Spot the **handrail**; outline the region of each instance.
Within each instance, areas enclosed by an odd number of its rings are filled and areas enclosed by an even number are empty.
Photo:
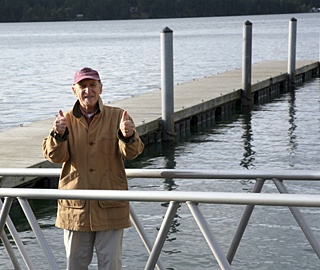
[[[231,263],[238,247],[255,205],[272,206],[288,206],[318,257],[320,258],[320,245],[301,213],[297,207],[320,207],[320,194],[289,194],[282,180],[316,181],[320,181],[320,171],[286,170],[273,171],[255,170],[185,170],[163,169],[126,169],[127,178],[163,178],[188,179],[233,180],[254,179],[256,183],[251,193],[226,192],[154,191],[86,190],[37,189],[37,193],[32,188],[0,188],[0,197],[5,198],[4,204],[0,203],[0,237],[5,244],[14,265],[18,270],[17,261],[13,253],[3,229],[4,224],[7,225],[16,242],[21,243],[21,239],[16,239],[18,236],[8,214],[13,199],[17,198],[46,256],[51,269],[58,269],[57,265],[43,235],[35,217],[26,199],[63,199],[118,200],[153,202],[170,202],[153,247],[131,206],[130,211],[130,217],[149,253],[149,258],[146,265],[145,270],[150,270],[156,267],[160,270],[165,269],[159,257],[172,222],[180,203],[186,203],[221,269],[226,270],[231,269]],[[208,225],[198,206],[199,203],[220,204],[247,205],[227,255],[225,256],[211,233]],[[62,169],[36,168],[0,168],[0,176],[24,177],[28,176],[45,177],[58,177]],[[265,180],[272,180],[281,194],[271,193],[260,193]],[[20,251],[29,269],[35,269],[21,244]]]
[[[316,170],[277,170],[273,171],[267,170],[190,170],[168,169],[126,169],[127,177],[150,178],[172,178],[195,179],[226,179],[235,180],[244,179],[258,179],[256,178],[269,179],[276,178],[284,180],[313,180],[317,181],[320,180],[320,171]],[[0,168],[0,176],[23,176],[54,177],[58,177],[61,172],[61,168]]]
[[[320,195],[300,194],[278,194],[270,193],[266,194],[256,193],[203,192],[169,191],[124,191],[114,190],[110,191],[106,190],[68,190],[46,189],[37,189],[36,194],[33,189],[27,188],[0,188],[0,197],[12,197],[32,199],[62,199],[113,200],[138,201],[149,202],[167,202],[174,201],[184,203],[191,201],[197,203],[226,204],[251,205],[282,206],[318,207],[320,207]]]

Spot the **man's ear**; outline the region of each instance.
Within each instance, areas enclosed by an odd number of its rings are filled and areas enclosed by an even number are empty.
[[[73,84],[72,89],[72,91],[74,95],[78,95],[76,94],[76,90]]]

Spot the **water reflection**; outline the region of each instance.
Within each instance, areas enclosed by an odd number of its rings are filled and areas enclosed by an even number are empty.
[[[252,118],[252,114],[251,110],[244,110],[242,117],[243,136],[242,134],[242,136],[244,149],[243,158],[240,162],[240,166],[241,166],[247,169],[254,167],[255,153],[255,152],[252,148],[252,143],[253,139],[252,134],[252,126],[251,122]]]
[[[177,148],[181,145],[176,141],[174,142],[162,142],[161,144],[157,144],[149,145],[145,148],[143,153],[136,159],[131,161],[126,161],[126,168],[155,168],[155,163],[157,164],[156,168],[167,169],[176,169],[176,156]],[[170,243],[177,240],[177,234],[181,231],[179,230],[181,217],[178,213],[181,208],[180,204],[176,213],[167,235],[166,238],[166,243],[163,248],[162,252],[168,255],[176,254],[181,252],[181,250],[176,248],[178,245],[174,243]],[[168,191],[173,191],[179,188],[179,186],[173,178],[163,178],[163,185],[162,189]],[[160,205],[165,208],[164,214],[166,212],[169,205],[168,201],[160,204]],[[159,225],[154,228],[159,231],[161,225]],[[174,268],[165,268],[168,269],[176,269]]]
[[[164,162],[163,167],[165,169],[175,169],[176,164],[175,159],[175,151],[176,143],[174,142],[164,142],[163,145],[162,149],[163,161]],[[166,240],[167,242],[171,242],[176,240],[177,239],[175,234],[179,232],[178,228],[180,225],[179,219],[181,218],[178,213],[178,212],[181,207],[181,205],[179,205],[171,226],[167,235]],[[177,189],[178,187],[173,178],[165,178],[163,182],[164,184],[164,190],[171,191]],[[168,247],[175,246],[177,245],[169,245],[167,244],[163,250],[164,253],[168,254],[168,255],[177,253],[181,253],[181,251],[175,248],[171,249],[172,248],[168,249]],[[169,203],[165,202],[167,203],[162,203],[161,206],[168,208]],[[159,230],[159,228],[156,229]]]
[[[164,161],[163,168],[166,169],[175,169],[176,164],[175,159],[175,142],[167,142],[163,143],[163,153]],[[178,187],[173,179],[174,178],[165,178],[164,181],[164,189],[169,191],[174,190]]]
[[[289,155],[290,157],[289,166],[292,167],[294,166],[294,162],[293,158],[295,150],[296,150],[297,146],[295,131],[295,130],[297,126],[295,123],[295,116],[296,112],[295,99],[296,101],[295,91],[291,91],[288,95],[288,100],[289,110],[288,108],[289,116],[288,120],[289,124],[288,132],[289,142]]]

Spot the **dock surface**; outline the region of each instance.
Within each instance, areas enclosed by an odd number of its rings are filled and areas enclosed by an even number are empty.
[[[49,119],[13,128],[0,132],[0,140],[1,144],[0,151],[0,167],[8,168],[45,167],[45,160],[42,154],[42,141],[48,134],[53,125],[54,117]],[[208,106],[220,99],[224,102],[223,98],[229,95],[239,92],[242,87],[242,69],[233,70],[180,84],[174,86],[174,99],[175,121],[187,116],[190,110],[201,104],[208,104]],[[158,127],[159,120],[162,114],[161,103],[161,89],[110,103],[109,105],[123,108],[133,117],[139,133],[143,135]],[[285,76],[287,69],[287,61],[276,61],[254,64],[252,67],[252,77],[251,82],[253,91],[258,88],[258,84],[274,79],[281,75]],[[318,65],[318,61],[297,61],[296,65],[296,69],[303,69],[312,65]]]

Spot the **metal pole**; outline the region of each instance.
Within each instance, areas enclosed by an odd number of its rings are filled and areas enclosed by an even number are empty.
[[[153,270],[159,257],[167,235],[170,228],[173,220],[175,216],[177,210],[179,206],[179,202],[171,201],[168,208],[166,213],[159,231],[153,247],[146,265],[145,270]]]
[[[289,88],[290,90],[294,89],[295,85],[296,62],[296,47],[297,27],[297,21],[295,18],[291,18],[291,19],[289,23],[289,32],[288,51],[288,66],[289,84]]]
[[[10,241],[8,239],[7,235],[6,235],[3,230],[0,235],[0,239],[1,238],[4,245],[5,246],[9,256],[13,265],[15,270],[19,270],[21,269],[18,261],[11,246]]]
[[[320,195],[312,194],[271,194],[267,193],[259,194],[252,193],[222,192],[188,191],[180,192],[174,191],[170,192],[164,191],[149,191],[107,190],[85,190],[39,189],[35,193],[34,189],[26,188],[0,188],[0,196],[14,196],[32,199],[62,199],[60,198],[76,200],[82,199],[89,200],[108,200],[152,202],[163,202],[176,201],[182,203],[188,201],[199,203],[230,204],[255,205],[274,206],[290,206],[313,207],[320,207]]]
[[[247,226],[255,206],[256,205],[247,205],[237,229],[236,233],[231,244],[227,255],[227,259],[229,262],[231,264],[235,255],[242,238],[242,237]],[[252,193],[260,193],[264,184],[265,180],[263,179],[257,179],[257,180],[253,189]]]
[[[14,199],[12,198],[6,197],[3,205],[0,199],[0,207],[1,205],[0,211],[1,209],[0,216],[0,232],[4,231],[4,227],[8,216],[12,205],[12,203]]]
[[[51,250],[45,238],[39,225],[29,204],[27,200],[23,198],[18,198],[18,200],[22,208],[31,227],[46,257],[51,269],[54,270],[59,270],[59,268],[55,260]]]
[[[316,238],[307,223],[302,214],[300,210],[296,207],[289,206],[289,208],[292,214],[295,218],[300,227],[308,240],[319,259],[320,259],[320,245],[317,241]],[[276,186],[280,193],[284,193],[287,194],[289,193],[282,180],[277,179],[273,179],[274,182]]]
[[[174,130],[174,90],[173,67],[173,31],[167,27],[162,30],[161,37],[161,84],[162,106],[162,117],[163,135],[162,140],[167,141],[172,141],[175,139]]]
[[[243,92],[242,105],[245,106],[251,106],[252,100],[251,87],[252,65],[252,24],[250,21],[246,21],[243,27],[243,53],[242,58],[243,56],[242,63],[242,86]]]
[[[202,179],[210,179],[217,180],[224,179],[237,181],[240,179],[255,179],[259,178],[268,179],[276,178],[286,180],[320,181],[320,170],[274,170],[276,171],[268,170],[199,170],[201,169],[191,170],[165,169],[126,169],[127,178],[172,178],[195,179],[195,181]],[[0,176],[39,176],[43,177],[50,176],[60,177],[61,169],[33,168],[0,168]],[[11,193],[15,198],[17,193],[13,192]],[[5,190],[15,191],[15,189],[7,189]],[[6,193],[2,196],[9,196]]]
[[[230,264],[227,260],[216,241],[213,236],[205,219],[203,215],[195,203],[191,202],[187,202],[187,204],[200,229],[209,246],[215,257],[219,265],[222,270],[231,270],[231,268]]]
[[[130,213],[131,221],[135,227],[138,233],[146,248],[149,253],[149,255],[152,249],[152,245],[149,238],[145,232],[143,227],[140,222],[131,205],[130,206]],[[157,265],[157,269],[160,270],[165,270],[165,267],[164,267],[160,258],[158,258]]]
[[[5,217],[0,217],[0,221],[6,219],[6,223],[7,227],[19,250],[21,255],[29,270],[35,270],[35,268],[30,258],[27,253],[21,240],[10,217],[10,216]],[[14,265],[16,265],[18,262],[15,255],[13,259],[12,255],[14,255],[14,254],[11,247],[11,245],[8,250],[8,246],[5,242],[7,240],[3,238],[5,235],[6,239],[7,237],[4,232],[5,231],[0,230],[1,231],[2,231],[2,237],[7,249],[10,257]],[[5,205],[8,204],[11,206],[13,201],[13,198],[6,198]],[[3,206],[3,204],[1,200],[0,201],[0,207],[2,210],[8,207],[9,206]],[[16,269],[21,269],[19,268],[15,266],[15,270]],[[7,241],[9,245],[11,244]],[[2,216],[3,212],[1,212]],[[11,251],[9,251],[10,248]]]
[[[28,270],[36,270],[36,269],[32,261],[25,248],[21,239],[20,238],[10,217],[8,217],[7,222],[7,227],[11,234],[17,246],[24,261],[28,268]]]

